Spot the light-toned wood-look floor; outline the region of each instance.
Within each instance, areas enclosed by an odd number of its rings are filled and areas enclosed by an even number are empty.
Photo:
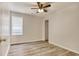
[[[24,44],[12,45],[11,47],[8,55],[11,56],[79,56],[79,54],[72,52],[67,50],[54,45],[50,44],[46,41],[40,41],[36,42],[32,42]]]

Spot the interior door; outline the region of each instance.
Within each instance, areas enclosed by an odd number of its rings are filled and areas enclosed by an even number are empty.
[[[5,7],[8,7],[4,4],[6,3],[0,3],[0,56],[6,56],[8,53],[10,46],[10,13],[8,9]]]
[[[48,33],[49,35],[48,30],[48,20],[45,20],[45,40],[48,41]]]

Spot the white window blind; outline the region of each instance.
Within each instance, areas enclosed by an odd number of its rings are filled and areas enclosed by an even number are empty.
[[[23,35],[23,17],[19,16],[12,16],[12,35]]]

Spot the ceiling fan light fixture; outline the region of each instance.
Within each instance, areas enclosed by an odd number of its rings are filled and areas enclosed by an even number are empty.
[[[42,9],[38,9],[38,12],[44,12],[44,10]]]

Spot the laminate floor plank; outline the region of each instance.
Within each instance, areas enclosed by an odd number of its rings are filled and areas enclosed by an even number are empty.
[[[8,56],[79,56],[79,54],[75,53],[70,51],[54,45],[53,44],[49,44],[47,41],[39,41],[37,42],[32,42],[21,44],[12,44],[10,48],[10,50],[8,54]]]

